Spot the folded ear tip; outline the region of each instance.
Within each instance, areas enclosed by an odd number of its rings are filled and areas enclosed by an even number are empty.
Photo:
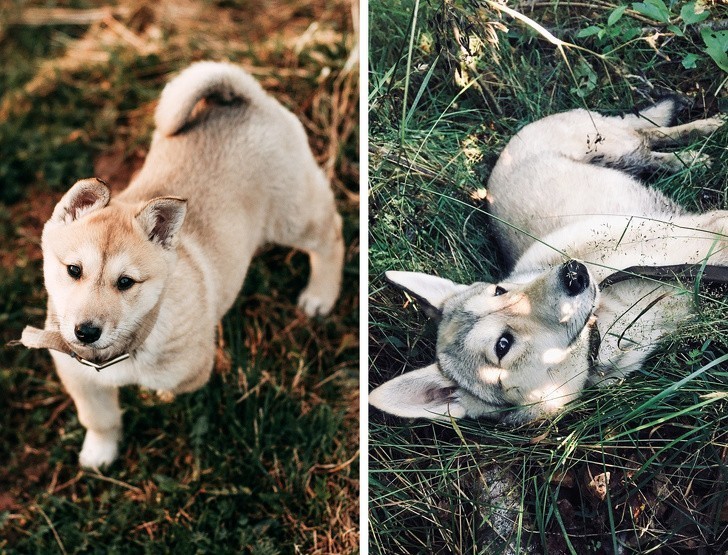
[[[409,275],[414,272],[391,270],[387,270],[384,275],[386,281],[390,283],[401,287],[402,281]]]
[[[382,408],[382,401],[381,386],[371,391],[368,396],[368,403],[373,406],[377,408]]]
[[[169,197],[164,197],[154,200],[157,200],[162,203],[172,206],[176,206],[180,208],[186,208],[188,200],[185,198],[171,196]]]
[[[109,185],[103,180],[97,177],[88,177],[90,178],[78,179],[74,185],[82,185],[87,187],[98,188],[98,185],[102,185],[103,187],[108,189]]]
[[[147,211],[162,209],[177,209],[186,210],[188,199],[172,196],[165,196],[163,197],[156,197],[149,200],[144,204],[137,214],[137,216]]]
[[[110,190],[107,184],[97,178],[93,177],[76,181],[69,189],[55,207],[53,213],[49,222],[53,224],[62,223],[69,223],[82,217],[87,214],[107,206],[110,200]]]
[[[111,195],[110,188],[106,182],[96,177],[92,177],[77,181],[74,185],[74,187],[80,186],[80,190],[90,192],[95,195],[105,203],[108,203]]]

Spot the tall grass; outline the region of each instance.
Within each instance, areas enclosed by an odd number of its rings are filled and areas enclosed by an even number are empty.
[[[687,120],[725,109],[725,74],[706,52],[699,25],[721,24],[716,9],[706,21],[689,25],[681,15],[684,2],[667,5],[668,21],[655,21],[630,4],[626,10],[603,2],[588,6],[552,2],[512,6],[562,40],[581,46],[559,50],[534,28],[482,3],[420,3],[417,18],[413,18],[416,1],[370,2],[370,386],[433,361],[435,327],[404,294],[387,286],[382,275],[388,269],[423,271],[463,282],[499,279],[503,268],[491,235],[483,196],[488,174],[505,143],[522,125],[551,113],[584,106],[611,113],[627,110],[674,91],[694,99],[692,108],[681,116]],[[613,387],[587,393],[554,419],[511,429],[472,419],[442,424],[397,419],[370,409],[370,549],[376,553],[659,553],[722,552],[728,544],[727,515],[728,375],[724,291],[701,299],[699,315],[663,341],[642,372]],[[713,166],[687,168],[676,175],[650,175],[650,183],[693,211],[727,207],[725,129],[693,146],[712,156]]]

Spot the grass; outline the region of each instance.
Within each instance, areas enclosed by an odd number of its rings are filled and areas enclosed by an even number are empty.
[[[93,0],[32,2],[3,7],[0,31],[0,183],[0,342],[17,337],[25,324],[42,324],[45,308],[38,234],[61,193],[77,179],[97,174],[119,191],[143,160],[151,133],[155,99],[170,76],[196,59],[229,59],[251,69],[263,85],[303,120],[317,158],[330,176],[345,223],[346,261],[343,294],[331,317],[308,320],[294,306],[308,273],[305,255],[269,247],[254,261],[239,299],[221,324],[229,365],[223,357],[207,387],[162,405],[148,392],[129,387],[122,391],[125,433],[120,459],[102,474],[78,469],[77,458],[83,436],[74,408],[55,375],[47,352],[0,348],[0,392],[7,402],[0,418],[0,553],[350,553],[358,550],[358,166],[357,73],[349,58],[356,39],[349,2],[291,2],[269,7],[237,1],[135,3],[121,0],[110,7]],[[69,20],[70,8],[99,16],[82,26]]]
[[[693,24],[684,2],[619,4],[542,2],[517,9],[560,39],[579,46],[558,48],[527,22],[515,20],[484,3],[430,3],[402,0],[370,3],[369,69],[370,173],[369,331],[370,385],[375,386],[398,374],[433,362],[435,326],[408,297],[386,284],[382,274],[388,269],[424,271],[462,282],[498,280],[504,268],[489,230],[484,190],[488,175],[505,143],[525,124],[548,114],[584,106],[615,114],[667,94],[675,91],[693,99],[684,121],[726,110],[726,74],[707,47],[701,26],[720,26],[718,6],[708,2],[709,18]],[[589,392],[555,418],[512,429],[481,421],[466,420],[442,424],[398,419],[370,409],[369,467],[370,553],[722,553],[728,545],[728,458],[728,374],[724,292],[714,292],[711,299],[701,298],[699,315],[662,342],[644,370],[615,387]],[[713,158],[712,167],[694,167],[673,175],[651,175],[651,183],[691,210],[728,208],[726,129],[695,145]],[[499,521],[516,520],[505,538],[494,533]]]

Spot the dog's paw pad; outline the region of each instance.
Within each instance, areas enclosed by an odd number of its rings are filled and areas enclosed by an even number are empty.
[[[79,462],[82,467],[98,469],[109,465],[115,460],[118,454],[118,444],[120,435],[120,431],[116,430],[109,432],[99,433],[88,429],[85,437],[82,449],[79,455]]]
[[[175,393],[171,391],[167,390],[157,390],[156,395],[159,401],[163,403],[170,403],[174,401],[176,397]]]
[[[324,296],[316,294],[305,289],[300,296],[298,301],[298,305],[308,317],[323,316],[329,313],[333,307],[336,299],[336,296],[331,297],[330,295]]]
[[[699,151],[691,150],[680,153],[679,156],[680,160],[687,166],[704,166],[710,168],[712,165],[712,160],[710,156],[704,153],[700,153]]]

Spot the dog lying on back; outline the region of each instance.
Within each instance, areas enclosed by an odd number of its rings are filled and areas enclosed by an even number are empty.
[[[79,181],[63,196],[43,230],[44,277],[49,299],[45,331],[26,328],[22,341],[29,346],[50,348],[59,376],[75,403],[80,421],[87,430],[80,456],[81,466],[100,467],[116,459],[122,426],[117,388],[132,383],[174,394],[195,391],[207,382],[214,364],[216,324],[235,301],[256,248],[270,241],[308,251],[311,263],[310,282],[299,298],[299,306],[310,316],[330,311],[339,293],[344,250],[340,220],[328,182],[313,158],[302,124],[243,70],[230,64],[203,62],[190,66],[164,88],[155,114],[156,130],[145,164],[128,188],[111,200],[108,187],[96,178]],[[90,367],[114,363],[98,371]]]
[[[386,278],[435,310],[439,319],[435,364],[392,379],[371,392],[369,402],[377,408],[403,417],[487,417],[515,425],[558,411],[590,385],[606,383],[638,370],[658,340],[691,314],[693,298],[675,284],[635,277],[601,289],[598,285],[613,272],[631,267],[694,264],[728,265],[728,211],[690,214],[656,189],[649,188],[632,175],[642,171],[662,169],[676,171],[705,158],[693,152],[679,154],[660,151],[712,133],[724,123],[719,117],[671,127],[680,101],[670,97],[637,114],[609,117],[581,109],[549,116],[526,126],[509,142],[499,158],[488,183],[489,208],[502,250],[513,270],[501,283],[458,284],[449,280],[420,273],[387,271]]]

